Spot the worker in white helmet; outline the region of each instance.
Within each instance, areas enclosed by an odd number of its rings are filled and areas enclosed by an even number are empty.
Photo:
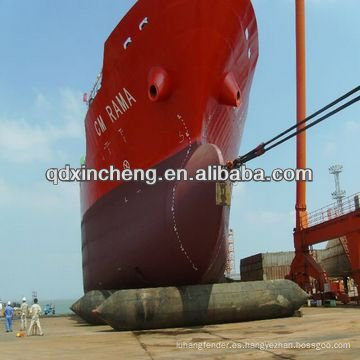
[[[7,305],[4,312],[5,318],[6,332],[12,332],[13,316],[13,308],[10,301],[8,301]]]
[[[21,325],[20,329],[21,331],[25,331],[27,327],[27,320],[29,309],[29,307],[26,301],[26,299],[27,298],[23,297],[21,307],[20,306],[21,314]]]
[[[38,303],[38,299],[34,297],[34,304],[30,307],[30,312],[32,316],[30,325],[27,334],[28,336],[37,334],[37,331],[39,331],[39,335],[44,335],[41,328],[40,324],[40,320],[39,320],[41,312],[41,308],[39,304]]]

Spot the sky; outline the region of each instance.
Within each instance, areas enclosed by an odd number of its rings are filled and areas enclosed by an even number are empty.
[[[85,153],[84,120],[86,108],[81,95],[91,88],[101,68],[104,42],[112,30],[135,1],[65,0],[54,2],[43,0],[0,0],[0,219],[1,257],[0,300],[17,300],[36,291],[41,299],[75,299],[83,294],[82,281],[79,186],[76,182],[54,186],[45,180],[44,173],[48,167],[62,167],[68,163],[75,167],[79,166],[81,156]],[[258,23],[260,56],[253,83],[247,121],[241,146],[241,154],[295,123],[295,85],[294,0],[252,0]],[[360,2],[356,0],[307,0],[307,109],[310,114],[360,83],[360,58],[358,16],[360,12]],[[295,183],[243,183],[236,186],[233,195],[230,226],[234,229],[236,266],[238,272],[240,258],[267,251],[287,251],[293,249],[292,229],[294,224]],[[360,105],[355,105],[308,132],[308,166],[314,170],[314,181],[308,185],[308,209],[314,210],[332,202],[331,193],[334,189],[334,181],[327,169],[334,164],[341,164],[345,167],[341,179],[342,188],[350,195],[359,191],[358,180],[360,175],[357,154],[360,132]],[[251,163],[251,168],[260,167],[269,172],[275,168],[295,167],[295,141],[290,141]]]

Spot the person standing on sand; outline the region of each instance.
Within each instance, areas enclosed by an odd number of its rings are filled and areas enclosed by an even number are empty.
[[[37,330],[39,331],[39,335],[43,336],[44,334],[42,331],[39,318],[41,313],[41,308],[38,304],[38,300],[36,297],[34,300],[34,304],[30,307],[30,312],[32,316],[30,325],[27,334],[28,336],[37,334]]]
[[[13,309],[9,300],[8,302],[4,312],[5,318],[6,328],[6,332],[10,332],[14,331],[12,329],[13,313]]]
[[[27,325],[27,316],[28,318],[29,307],[26,301],[26,300],[25,296],[22,300],[22,303],[20,308],[21,312],[21,325],[20,330],[22,331],[26,331]]]

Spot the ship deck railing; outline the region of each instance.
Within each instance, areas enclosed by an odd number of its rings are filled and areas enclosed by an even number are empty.
[[[96,79],[96,81],[90,93],[88,101],[88,105],[91,105],[92,102],[96,96],[98,92],[101,87],[102,77],[102,73],[103,72],[99,73]]]

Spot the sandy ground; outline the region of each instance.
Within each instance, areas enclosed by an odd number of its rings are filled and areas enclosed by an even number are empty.
[[[13,333],[5,333],[4,322],[0,323],[2,327],[0,335],[0,360],[27,359],[45,360],[50,359],[140,359],[271,359],[360,359],[360,308],[302,308],[303,316],[290,318],[198,327],[135,332],[115,332],[108,326],[91,326],[78,322],[75,317],[46,318],[41,321],[45,336],[17,338],[16,333],[20,326],[19,321],[15,321]],[[331,347],[327,349],[289,349],[290,343],[294,346],[309,347]],[[338,346],[350,346],[350,349],[333,349]]]

